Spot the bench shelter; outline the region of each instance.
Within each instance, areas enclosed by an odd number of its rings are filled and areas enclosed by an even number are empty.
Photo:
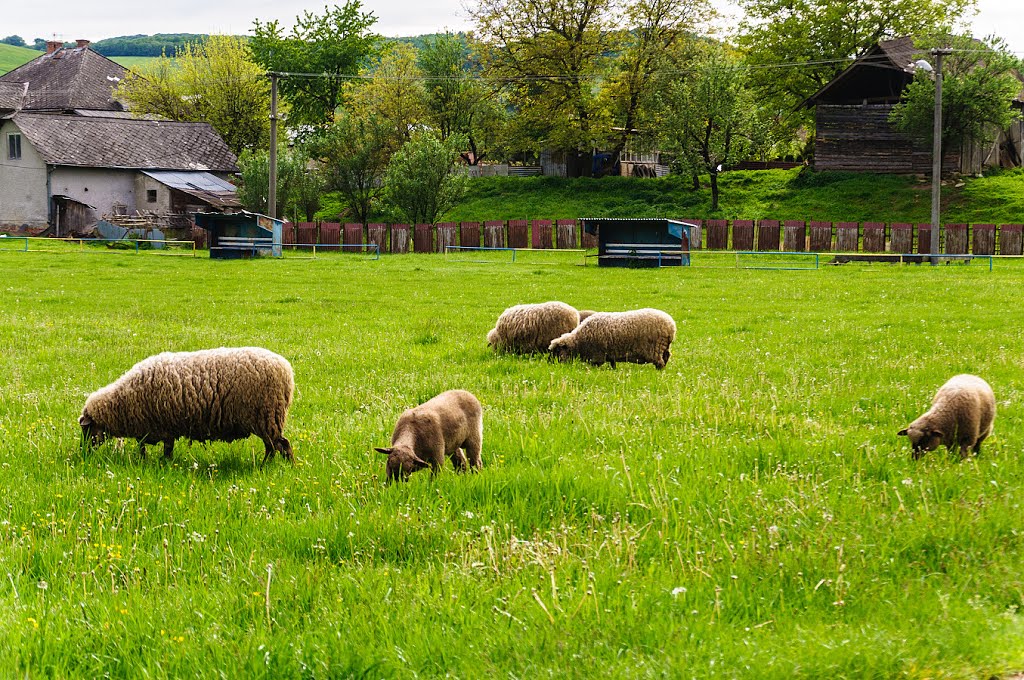
[[[239,259],[266,256],[281,257],[283,253],[282,238],[284,221],[261,214],[244,211],[227,213],[196,213],[195,218],[196,225],[207,231],[210,255],[214,259]]]
[[[697,226],[680,221],[662,218],[583,218],[581,222],[585,233],[596,235],[598,239],[598,266],[625,267],[635,267],[689,266],[691,237],[697,232]]]

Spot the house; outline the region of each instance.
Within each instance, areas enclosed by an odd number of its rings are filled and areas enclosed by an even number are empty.
[[[897,131],[889,121],[889,115],[914,76],[916,60],[928,57],[927,53],[915,49],[912,37],[904,37],[880,42],[803,103],[815,109],[815,150],[814,167],[819,170],[867,171],[885,173],[930,173],[932,163],[931,148]],[[967,145],[958,149],[944,149],[942,164],[943,172],[978,173],[984,167],[1019,164],[1023,126],[1019,121],[1013,129],[1003,132],[993,144],[984,147]],[[1021,106],[1024,100],[1019,96],[1014,105]]]
[[[199,210],[223,210],[240,206],[227,177],[237,171],[237,159],[210,124],[133,117],[112,94],[126,69],[89,49],[87,41],[79,41],[76,48],[61,48],[59,42],[50,44],[52,51],[0,77],[0,230],[15,229],[64,235],[84,230],[99,220],[138,213],[150,217],[160,228],[191,227],[188,215]]]

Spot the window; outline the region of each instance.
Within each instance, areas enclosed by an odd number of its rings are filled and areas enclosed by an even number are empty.
[[[157,190],[151,189],[146,191],[146,199],[148,203],[157,203]]]
[[[17,160],[21,159],[21,135],[14,133],[8,133],[8,160]]]

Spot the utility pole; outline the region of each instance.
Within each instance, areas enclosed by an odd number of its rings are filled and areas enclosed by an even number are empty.
[[[279,73],[270,71],[271,85],[270,138],[269,161],[269,179],[268,212],[270,217],[276,218],[277,207],[276,203],[277,179],[277,123],[278,117],[277,113],[278,83]]]
[[[932,257],[932,264],[936,266],[939,262],[940,246],[941,179],[942,159],[942,57],[951,54],[952,50],[948,48],[936,48],[930,51],[935,60],[935,100],[933,137],[932,182],[931,231],[931,239],[930,250]]]

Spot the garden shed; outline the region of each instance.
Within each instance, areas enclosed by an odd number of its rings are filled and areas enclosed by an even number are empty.
[[[690,244],[697,227],[682,221],[660,218],[585,218],[581,220],[584,232],[598,236],[598,258],[600,266],[635,267],[687,266],[690,262]]]
[[[281,257],[283,253],[282,238],[284,221],[261,214],[244,211],[229,213],[197,213],[195,217],[196,225],[207,231],[210,257],[216,259],[237,259],[271,255],[275,257]]]

